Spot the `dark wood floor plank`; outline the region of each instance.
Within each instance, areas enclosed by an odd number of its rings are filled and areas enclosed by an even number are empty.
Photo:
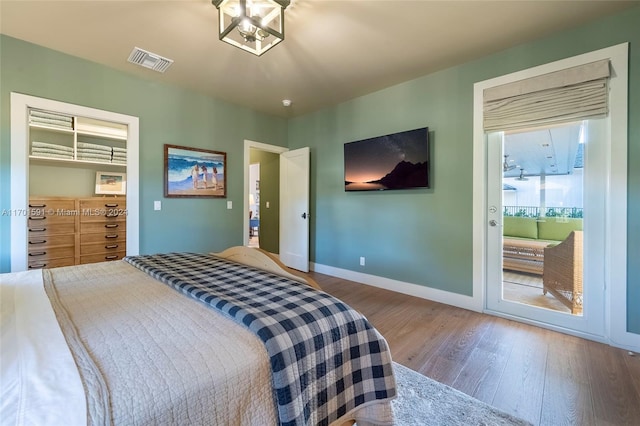
[[[640,425],[640,356],[631,357],[626,351],[598,343],[485,314],[481,314],[410,296],[312,272],[311,276],[328,292],[338,297],[364,314],[389,342],[394,360],[437,380],[441,380],[470,395],[538,425],[595,425],[599,426]]]

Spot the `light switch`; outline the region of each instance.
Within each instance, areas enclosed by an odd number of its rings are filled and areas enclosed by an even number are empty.
[[[267,209],[268,208],[270,207],[270,202],[268,201],[267,200],[265,205]]]
[[[227,201],[227,209],[232,209],[232,201]]]
[[[154,210],[158,211],[161,210],[161,201],[154,201]]]

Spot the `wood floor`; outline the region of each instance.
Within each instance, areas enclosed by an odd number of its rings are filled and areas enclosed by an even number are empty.
[[[364,314],[388,341],[395,361],[476,398],[529,421],[536,425],[640,425],[640,355],[630,355],[627,351],[571,336],[511,321],[312,272],[310,274],[324,290],[336,296]]]
[[[503,296],[505,300],[517,302],[565,313],[571,314],[571,310],[567,307],[550,293],[544,294],[543,290],[542,275],[529,274],[505,270],[503,272]]]

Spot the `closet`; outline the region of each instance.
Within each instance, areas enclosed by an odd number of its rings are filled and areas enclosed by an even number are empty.
[[[33,108],[29,112],[29,169],[30,180],[28,214],[28,269],[54,267],[122,259],[126,254],[126,199],[127,125]]]
[[[138,118],[134,117],[30,96],[12,93],[12,178],[12,209],[16,212],[11,221],[12,271],[73,265],[122,259],[126,255],[138,254]],[[21,126],[26,132],[19,132]]]

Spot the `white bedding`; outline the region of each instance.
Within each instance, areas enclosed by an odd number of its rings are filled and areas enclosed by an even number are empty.
[[[88,327],[111,323],[107,330],[117,334],[118,328],[129,324],[129,313],[142,317],[144,339],[130,338],[118,343],[108,361],[98,365],[107,379],[113,407],[134,405],[135,418],[115,418],[115,424],[141,423],[222,425],[234,424],[263,426],[277,424],[269,360],[263,344],[252,332],[216,311],[183,296],[176,297],[175,291],[122,261],[61,268],[73,275],[73,285],[83,289],[77,297],[95,297],[119,308],[115,314],[109,309],[81,309],[74,314],[80,322]],[[0,424],[9,426],[36,425],[87,425],[87,404],[82,381],[43,286],[42,270],[0,274],[1,341],[0,345]],[[364,406],[340,420],[357,419],[359,425],[388,423],[392,416],[390,402],[381,407]],[[123,399],[119,391],[133,380],[149,388],[134,400]],[[122,354],[143,340],[149,345],[143,347],[142,356],[128,362]],[[161,417],[178,405],[186,416],[172,422]],[[108,348],[119,336],[105,336],[103,341],[88,341],[90,348],[102,345]],[[146,360],[147,348],[152,346],[160,349],[163,360]],[[108,275],[116,285],[106,292],[98,284]],[[163,371],[163,375],[140,371],[152,365]],[[168,340],[156,329],[171,330],[172,339]],[[187,404],[194,402],[198,408],[192,411]],[[195,347],[191,339],[204,343]]]
[[[85,397],[81,381],[73,359],[62,334],[42,284],[42,271],[33,270],[11,274],[0,274],[0,326],[1,330],[0,353],[0,416],[3,425],[66,425],[70,426],[86,424]]]
[[[114,292],[127,295],[118,302],[131,312],[124,304],[129,303],[140,307],[135,310],[148,318],[148,328],[142,330],[151,345],[161,347],[167,361],[145,359],[155,353],[152,348],[125,365],[121,351],[114,350],[113,358],[99,368],[106,368],[113,406],[134,405],[135,419],[114,419],[116,424],[232,424],[263,426],[277,423],[271,387],[271,371],[264,346],[250,331],[206,307],[180,295],[176,296],[175,291],[157,282],[124,262],[117,262],[117,271],[113,271],[116,261],[100,264],[75,266],[79,284],[96,285],[88,279],[95,271],[109,264],[108,272],[126,280],[133,271],[136,275],[123,283],[127,290]],[[42,284],[42,270],[0,275],[2,303],[1,378],[1,398],[0,425],[87,425],[87,417],[85,392],[75,363],[60,329]],[[119,392],[124,382],[152,364],[162,366],[163,374],[148,374],[144,384],[149,389],[132,400],[128,397],[123,402]],[[166,322],[179,321],[184,318],[185,324],[195,320],[197,325],[186,332],[175,330],[176,340],[166,341],[156,332]],[[143,300],[150,281],[158,294],[147,303]],[[194,337],[208,340],[196,349],[186,341]],[[99,312],[86,312],[97,321],[109,321],[108,317]],[[168,421],[165,416],[183,415],[180,420]],[[194,410],[184,407],[191,403],[198,407]],[[198,371],[189,369],[193,364],[202,368]],[[125,342],[134,347],[138,340]],[[166,380],[175,385],[169,390]],[[168,303],[177,313],[170,313]]]

